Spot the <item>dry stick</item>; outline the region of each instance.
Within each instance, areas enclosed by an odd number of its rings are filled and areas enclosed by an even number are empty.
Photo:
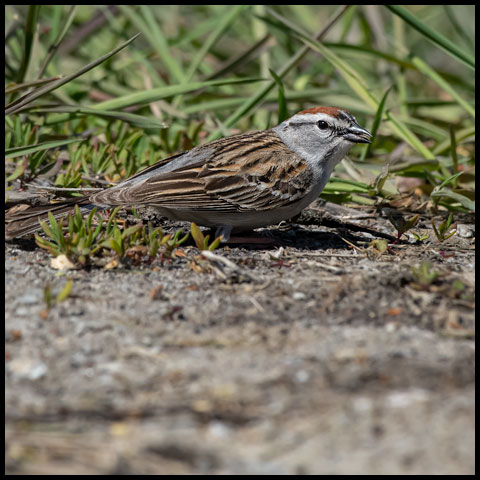
[[[276,85],[275,80],[271,80],[264,88],[260,90],[257,94],[244,104],[239,107],[224,123],[225,127],[230,127],[236,123],[241,117],[255,107]],[[304,46],[278,71],[277,75],[282,78],[305,56],[310,49],[310,46]],[[336,15],[333,18],[319,34],[315,36],[315,40],[320,41],[330,29],[346,11],[351,6],[347,5],[342,7],[340,12]],[[222,133],[221,130],[217,130],[208,137],[207,141],[211,141],[220,137]]]
[[[365,226],[355,224],[341,220],[335,217],[327,212],[323,212],[322,217],[320,222],[316,221],[312,222],[302,222],[301,224],[310,225],[308,224],[320,225],[325,226],[331,228],[345,228],[352,231],[359,232],[363,232],[389,240],[391,242],[395,240],[396,238],[390,235]]]
[[[103,188],[85,187],[77,187],[79,188],[71,187],[55,187],[35,185],[29,185],[29,189],[30,188],[41,191],[44,190],[58,192],[95,192],[103,190]]]

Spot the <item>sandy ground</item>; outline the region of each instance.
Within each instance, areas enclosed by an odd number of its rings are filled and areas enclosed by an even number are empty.
[[[373,237],[370,233],[326,226],[317,204],[289,227],[268,230],[273,246],[226,246],[213,252],[221,258],[202,258],[193,246],[184,247],[185,256],[162,264],[58,272],[50,267],[51,257],[29,241],[6,244],[6,474],[475,474],[474,447],[474,353],[474,228],[469,218],[463,219],[458,234],[440,245],[434,238],[421,243],[404,242],[383,255],[364,249]],[[348,221],[388,234],[394,234],[391,224],[379,215],[356,219],[357,211],[343,209],[342,214]],[[73,280],[72,295],[46,312],[42,293],[47,284],[57,293],[68,278]],[[428,259],[439,276],[429,285],[419,288],[411,268]],[[424,217],[416,230],[428,231],[430,220]],[[360,247],[352,249],[343,239]]]

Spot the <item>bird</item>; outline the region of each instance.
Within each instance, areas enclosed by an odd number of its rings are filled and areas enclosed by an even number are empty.
[[[354,116],[345,109],[328,106],[320,106],[300,111],[273,128],[230,136],[207,143],[159,161],[116,185],[95,193],[44,206],[30,207],[20,211],[7,210],[5,218],[5,237],[10,240],[40,230],[40,221],[48,217],[49,211],[57,218],[72,210],[76,203],[84,212],[96,206],[102,208],[121,205],[152,206],[163,216],[172,220],[187,221],[216,229],[216,236],[222,236],[222,241],[227,243],[231,234],[276,224],[294,217],[317,198],[324,188],[335,167],[355,144],[370,143],[372,136],[369,131],[359,125]]]

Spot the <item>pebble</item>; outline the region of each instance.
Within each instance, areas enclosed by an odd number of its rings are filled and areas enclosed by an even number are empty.
[[[295,380],[299,383],[304,383],[308,381],[310,377],[310,375],[308,371],[304,370],[300,370],[296,372],[295,376]]]
[[[475,232],[474,228],[470,225],[462,224],[457,224],[456,228],[458,236],[462,237],[463,238],[470,238],[474,237],[475,233]]]
[[[42,298],[43,296],[43,292],[42,290],[38,288],[34,288],[34,289],[27,290],[25,294],[20,297],[19,296],[16,300],[17,302],[23,304],[35,304],[39,302]]]
[[[17,358],[8,363],[8,367],[12,373],[16,375],[21,378],[25,378],[31,380],[37,380],[45,376],[48,370],[48,369],[45,363],[28,358]]]
[[[225,423],[218,421],[213,421],[209,423],[208,429],[210,434],[215,437],[220,438],[224,438],[230,435],[231,434],[231,430]]]
[[[293,299],[296,300],[305,300],[307,298],[305,293],[301,292],[294,292],[293,295]]]

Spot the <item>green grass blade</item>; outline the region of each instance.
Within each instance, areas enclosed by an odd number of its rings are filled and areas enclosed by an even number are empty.
[[[226,6],[227,14],[218,19],[217,27],[214,30],[204,42],[201,48],[197,53],[191,62],[186,74],[185,82],[188,82],[192,78],[198,67],[212,47],[221,37],[238,16],[249,5],[236,5],[234,9],[230,6]]]
[[[205,78],[205,80],[212,80],[217,78],[221,78],[228,74],[235,72],[248,62],[253,60],[267,48],[273,44],[271,34],[267,34],[256,42],[256,43],[235,57],[226,64],[212,74]]]
[[[475,119],[475,108],[471,105],[460,96],[453,87],[428,65],[422,60],[417,57],[413,57],[412,62],[417,68],[421,72],[428,77],[439,86],[453,97],[459,105],[463,108]]]
[[[456,18],[454,10],[456,6],[448,5],[443,5],[446,14],[448,19],[453,26],[457,35],[463,40],[464,44],[468,47],[470,52],[474,55],[475,49],[475,38],[469,34],[464,27],[464,26],[459,23]]]
[[[380,102],[376,112],[370,133],[372,134],[372,143],[367,144],[362,153],[360,160],[363,162],[370,153],[372,146],[375,141],[376,133],[383,117],[384,107],[388,96],[392,88],[393,87],[389,87],[383,96]]]
[[[258,106],[267,94],[274,88],[276,84],[275,80],[271,80],[253,96],[244,103],[238,107],[234,113],[230,115],[224,123],[226,127],[231,127],[241,118],[247,114],[257,106]],[[308,52],[310,47],[305,46],[287,60],[283,67],[277,72],[278,77],[282,78],[299,63]],[[350,6],[341,6],[333,15],[331,19],[315,38],[321,39],[340,18]],[[219,128],[206,139],[210,141],[220,137],[222,132]]]
[[[413,28],[415,29],[436,45],[440,47],[457,60],[460,61],[472,69],[475,70],[475,60],[473,56],[466,52],[440,33],[431,29],[401,5],[385,5],[389,10],[400,17]]]
[[[39,151],[55,148],[73,143],[80,142],[84,139],[81,138],[74,139],[50,141],[32,145],[28,145],[6,149],[5,152],[5,159],[18,157],[24,155],[35,153]]]
[[[186,76],[180,64],[170,52],[170,48],[166,39],[160,27],[150,6],[142,5],[140,8],[149,31],[149,36],[148,38],[151,44],[159,55],[167,70],[174,78],[177,82],[182,83],[186,81]]]
[[[14,113],[21,108],[29,104],[34,100],[53,91],[79,77],[85,73],[91,70],[126,47],[140,35],[137,34],[113,50],[85,66],[80,70],[57,81],[47,85],[25,95],[19,99],[6,106],[5,113],[7,115]]]
[[[270,72],[278,86],[278,123],[281,123],[289,117],[286,103],[283,82],[274,71],[270,69]]]
[[[476,131],[475,125],[456,131],[455,136],[457,144],[470,138],[475,137],[475,129]],[[448,138],[436,146],[433,152],[435,155],[439,155],[445,152],[451,148],[451,140],[449,136]]]
[[[441,190],[432,192],[431,196],[436,198],[441,197],[445,197],[450,199],[461,204],[462,206],[471,211],[475,211],[475,202],[467,197],[447,189],[443,189]]]
[[[202,88],[236,84],[257,82],[264,80],[257,78],[238,78],[232,79],[215,80],[202,82],[193,82],[188,84],[184,84],[160,87],[145,91],[137,92],[96,104],[90,108],[104,110],[117,110],[135,105],[144,105],[166,98],[182,94],[190,93]]]
[[[61,43],[73,22],[78,6],[76,5],[72,5],[66,20],[62,29],[59,33],[57,37],[53,42],[49,48],[47,55],[37,75],[37,79],[41,78],[47,67],[50,62],[56,53]]]
[[[31,5],[28,7],[28,11],[27,18],[25,28],[25,37],[23,53],[21,64],[17,76],[17,83],[23,83],[25,75],[28,69],[35,39],[35,35],[37,28],[40,5]]]
[[[375,58],[379,60],[386,60],[388,63],[395,64],[404,69],[414,69],[414,65],[406,59],[401,58],[389,53],[365,46],[331,42],[322,42],[325,46],[335,52],[341,52],[343,57],[350,56],[355,59],[363,57],[371,59]]]
[[[380,104],[369,90],[363,79],[359,75],[356,71],[323,44],[309,38],[302,37],[302,40],[314,50],[322,54],[336,68],[347,83],[358,96],[373,110],[377,111]],[[392,129],[396,134],[427,159],[434,159],[433,155],[423,144],[418,138],[395,114],[387,111],[386,115]]]
[[[458,172],[446,179],[439,185],[438,184],[437,190],[441,190],[442,189],[448,184],[454,182],[458,177],[464,173],[465,172]]]
[[[430,160],[434,160],[434,155],[423,144],[413,132],[400,120],[391,112],[387,110],[386,114],[387,118],[391,123],[392,129],[398,134],[400,138],[404,139],[407,143],[419,152],[425,159]]]
[[[135,127],[146,129],[160,129],[167,128],[168,125],[154,118],[124,112],[104,110],[100,110],[96,108],[92,108],[80,106],[66,105],[64,106],[42,106],[30,108],[27,107],[29,111],[36,113],[67,113],[73,115],[91,115],[109,119],[112,120],[120,120],[129,124]]]
[[[5,95],[34,87],[38,87],[58,80],[62,77],[58,76],[53,77],[32,81],[19,84],[11,84],[5,88]]]

